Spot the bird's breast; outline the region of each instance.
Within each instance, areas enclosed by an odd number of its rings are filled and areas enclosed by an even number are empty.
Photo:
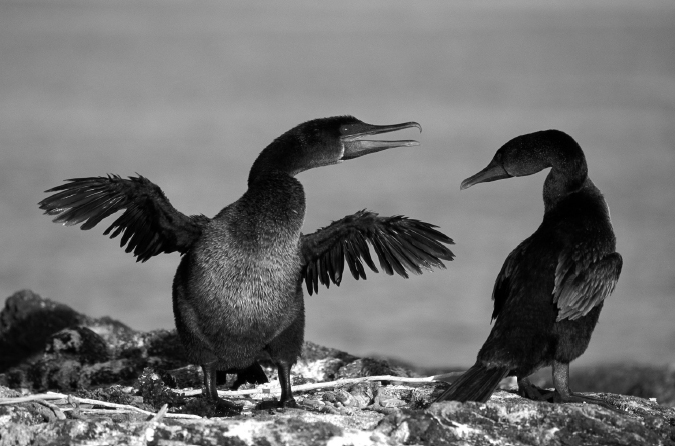
[[[268,234],[273,243],[264,243],[233,237],[226,227],[216,225],[204,231],[202,238],[189,255],[188,280],[187,294],[195,311],[207,318],[211,315],[217,315],[221,329],[230,331],[234,336],[239,331],[246,333],[253,329],[260,333],[277,331],[279,326],[288,325],[302,308],[302,294],[297,291],[301,265],[297,239],[280,234],[276,236]]]

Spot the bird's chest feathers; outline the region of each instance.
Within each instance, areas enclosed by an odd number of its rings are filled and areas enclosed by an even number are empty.
[[[286,234],[269,232],[255,240],[238,240],[230,236],[216,237],[219,243],[209,243],[208,249],[202,250],[196,261],[197,275],[202,277],[200,282],[208,287],[208,292],[215,300],[232,302],[235,306],[241,303],[250,304],[257,302],[271,305],[273,301],[286,300],[295,290],[300,269],[300,261],[297,238],[290,237]]]
[[[201,249],[195,250],[193,276],[203,295],[208,299],[215,310],[235,314],[240,317],[285,312],[297,298],[297,287],[301,267],[298,243],[304,215],[304,194],[267,194],[249,191],[238,201],[229,206],[216,216],[205,230],[200,241]]]

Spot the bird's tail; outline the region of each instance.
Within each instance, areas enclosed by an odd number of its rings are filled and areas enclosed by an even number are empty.
[[[469,401],[486,402],[490,397],[499,384],[501,380],[507,376],[510,370],[503,367],[488,368],[478,362],[456,380],[452,384],[449,388],[442,393],[435,401],[453,400],[462,402]]]

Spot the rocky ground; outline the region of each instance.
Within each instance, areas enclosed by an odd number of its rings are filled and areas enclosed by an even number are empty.
[[[0,315],[0,446],[9,445],[242,445],[390,445],[409,444],[432,445],[457,444],[494,445],[642,445],[675,445],[675,368],[631,365],[573,369],[573,389],[592,389],[617,408],[618,412],[588,404],[553,404],[528,401],[516,395],[507,380],[487,403],[430,402],[446,385],[429,378],[429,371],[372,358],[361,358],[307,342],[292,377],[299,409],[257,410],[257,404],[276,395],[276,372],[261,358],[271,382],[257,387],[248,385],[235,392],[228,391],[224,375],[221,396],[243,407],[240,415],[220,418],[218,411],[199,397],[201,374],[199,368],[186,363],[175,331],[137,332],[110,318],[92,318],[26,290],[9,297]]]

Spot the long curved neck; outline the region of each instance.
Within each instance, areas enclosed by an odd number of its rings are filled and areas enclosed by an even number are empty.
[[[545,150],[551,169],[545,181],[543,189],[543,197],[546,211],[553,208],[562,199],[568,195],[581,189],[588,179],[588,169],[584,154],[579,145],[570,138],[569,143],[557,148],[557,150]]]
[[[255,206],[256,211],[274,216],[275,214],[279,220],[287,219],[304,218],[305,208],[305,195],[303,186],[297,179],[292,176],[282,172],[268,172],[267,174],[260,176],[249,184],[249,187],[244,196],[248,203]]]
[[[301,169],[299,165],[299,157],[296,149],[300,143],[294,135],[287,132],[276,139],[264,149],[263,149],[254,162],[249,173],[248,183],[250,188],[252,183],[267,175],[285,174],[292,177],[304,169]]]
[[[303,187],[297,179],[287,174],[279,172],[269,172],[249,182],[249,188],[239,200],[221,211],[215,218],[226,218],[230,229],[238,234],[240,240],[254,243],[258,246],[274,246],[280,243],[297,243],[304,220],[305,212],[305,196]]]

